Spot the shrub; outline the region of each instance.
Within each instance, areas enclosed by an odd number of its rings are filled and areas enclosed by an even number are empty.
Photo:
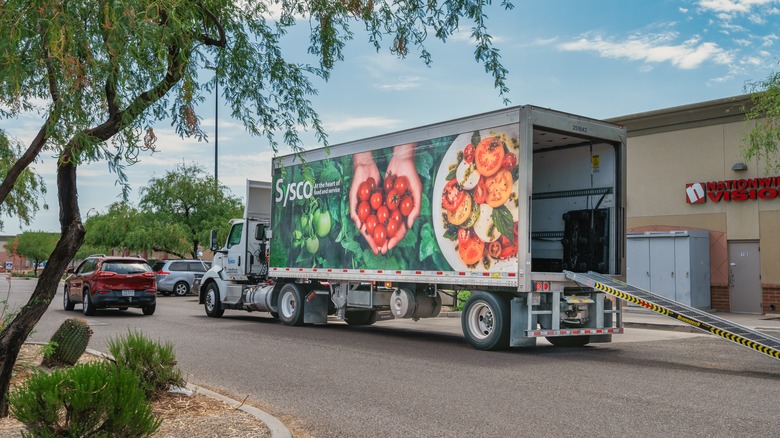
[[[466,302],[470,297],[471,293],[470,291],[459,291],[457,294],[457,303],[455,308],[460,311],[462,311],[464,306]]]
[[[184,381],[179,370],[175,368],[176,360],[172,344],[168,343],[164,344],[150,340],[140,333],[131,331],[126,337],[109,340],[108,347],[109,351],[116,361],[117,366],[129,369],[136,373],[148,398],[152,398],[157,394],[168,389],[171,385],[184,386]]]
[[[85,320],[78,318],[70,318],[65,320],[55,333],[52,336],[49,344],[53,346],[52,350],[50,354],[45,354],[42,363],[43,366],[50,367],[62,365],[75,365],[78,360],[85,351],[89,341],[93,332]]]
[[[25,424],[31,436],[59,436],[72,437],[95,436],[149,436],[158,429],[162,421],[153,415],[150,404],[140,386],[138,376],[131,371],[106,362],[94,362],[56,370],[50,373],[39,371],[30,376],[20,388],[9,393],[8,400],[11,411],[18,420]]]

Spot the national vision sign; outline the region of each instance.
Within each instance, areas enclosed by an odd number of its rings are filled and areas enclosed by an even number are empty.
[[[730,202],[736,202],[760,199],[774,199],[780,197],[780,176],[733,180],[727,180],[707,182],[687,183],[685,190],[687,204],[701,204],[707,202],[719,202],[723,201]]]

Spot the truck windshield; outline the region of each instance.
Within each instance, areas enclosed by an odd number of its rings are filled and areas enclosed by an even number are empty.
[[[230,232],[227,243],[227,248],[230,248],[236,244],[240,243],[243,226],[243,223],[238,223],[233,226]]]

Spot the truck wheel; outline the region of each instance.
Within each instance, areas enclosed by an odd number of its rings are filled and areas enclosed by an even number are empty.
[[[345,320],[348,325],[353,326],[362,326],[371,325],[375,323],[377,319],[377,312],[372,310],[373,311],[350,311],[346,312]]]
[[[288,283],[282,287],[279,296],[277,307],[279,318],[285,325],[294,326],[299,326],[303,324],[304,318],[304,311],[303,313],[304,304],[303,295],[299,287],[293,283]]]
[[[63,306],[64,310],[68,311],[72,311],[74,309],[74,305],[75,305],[70,299],[68,286],[65,286],[64,289]]]
[[[222,307],[218,289],[215,283],[212,282],[208,284],[205,292],[205,296],[204,305],[207,316],[214,318],[219,318],[224,314],[224,310]]]
[[[467,342],[473,347],[479,350],[499,350],[509,348],[510,314],[508,303],[501,297],[495,294],[486,292],[476,292],[471,295],[464,307],[461,318],[462,329]]]
[[[590,336],[558,336],[556,337],[546,337],[547,341],[557,347],[564,347],[568,348],[577,347],[581,347],[587,345],[590,341]]]
[[[188,284],[184,281],[180,281],[175,284],[173,288],[173,291],[176,296],[184,296],[188,294],[190,289]]]

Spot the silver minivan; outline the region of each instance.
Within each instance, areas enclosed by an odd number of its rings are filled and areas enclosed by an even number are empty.
[[[183,296],[189,294],[196,278],[200,278],[211,266],[211,261],[192,260],[173,259],[169,260],[160,260],[156,261],[152,268],[156,275],[157,283],[157,288],[160,293],[167,296],[172,293],[178,296]]]

